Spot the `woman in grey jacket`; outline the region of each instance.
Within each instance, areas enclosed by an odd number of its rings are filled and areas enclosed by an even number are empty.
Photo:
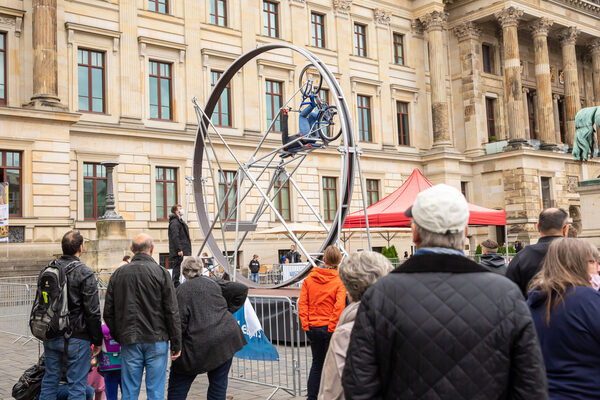
[[[344,261],[338,268],[340,277],[346,289],[352,303],[341,313],[339,321],[331,340],[323,367],[318,398],[320,400],[333,400],[344,399],[344,395],[341,380],[342,374],[345,364],[346,353],[350,339],[351,333],[362,295],[375,281],[389,273],[393,268],[388,259],[381,254],[369,251],[355,253]]]
[[[168,387],[168,400],[185,400],[194,380],[198,374],[207,373],[209,381],[207,400],[225,400],[228,380],[227,379],[233,356],[238,351],[247,343],[237,322],[232,314],[243,306],[249,289],[243,284],[210,278],[202,275],[202,261],[196,257],[187,257],[182,264],[182,272],[187,281],[176,289],[182,327],[182,356],[172,363]]]

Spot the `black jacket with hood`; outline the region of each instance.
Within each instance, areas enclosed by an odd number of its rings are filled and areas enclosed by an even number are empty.
[[[506,261],[503,255],[496,253],[490,254],[482,254],[480,260],[480,265],[492,272],[494,272],[502,275],[506,275],[507,267]]]
[[[191,256],[192,252],[191,243],[188,226],[177,214],[170,214],[169,219],[168,235],[169,241],[169,257],[178,257],[178,252],[183,252],[183,256]]]
[[[547,399],[547,386],[543,360],[530,312],[516,285],[497,274],[491,273],[479,265],[463,256],[443,254],[426,254],[413,256],[387,276],[383,277],[370,287],[362,298],[349,344],[342,380],[346,400],[406,399],[448,399],[459,400],[526,399],[530,400]]]

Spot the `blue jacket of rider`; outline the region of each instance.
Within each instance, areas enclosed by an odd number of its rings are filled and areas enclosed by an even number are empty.
[[[314,124],[316,124],[319,112],[314,100],[302,110],[299,115],[299,133],[302,137],[310,134]],[[317,134],[314,131],[313,134]]]

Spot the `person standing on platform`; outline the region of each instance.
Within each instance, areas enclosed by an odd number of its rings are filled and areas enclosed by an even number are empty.
[[[169,246],[169,263],[172,270],[172,279],[175,287],[179,286],[180,282],[180,267],[184,256],[191,256],[191,243],[188,226],[182,217],[183,217],[184,213],[180,204],[172,205],[171,211],[172,213],[169,217],[169,226],[168,230]]]
[[[259,283],[259,279],[260,263],[258,260],[258,255],[255,254],[249,264],[250,275],[250,279],[255,283]]]
[[[300,322],[310,341],[312,356],[312,362],[307,385],[307,400],[316,400],[318,396],[323,366],[330,341],[346,303],[346,290],[341,280],[337,269],[342,259],[341,251],[335,246],[328,246],[323,253],[324,268],[314,267],[302,285],[300,297],[298,302]]]
[[[294,243],[290,246],[290,250],[286,253],[285,259],[285,263],[302,263],[300,253],[296,251]]]

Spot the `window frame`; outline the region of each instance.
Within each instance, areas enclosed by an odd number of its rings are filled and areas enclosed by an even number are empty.
[[[148,0],[148,9],[149,11],[167,15],[170,14],[170,4],[169,0]],[[164,3],[165,7],[165,11],[164,13],[160,11],[159,10],[159,5]],[[150,3],[154,4],[154,10],[150,9]]]
[[[107,189],[108,191],[108,184],[107,177],[98,176],[98,169],[102,167],[101,163],[97,162],[83,162],[83,191],[84,199],[83,206],[84,208],[83,213],[84,217],[84,221],[90,221],[97,220],[102,216],[98,214],[97,193],[98,195],[97,186],[97,182],[100,180],[106,181]],[[92,196],[93,201],[92,203],[93,213],[93,217],[85,217],[85,180],[92,180],[93,185]],[[90,165],[93,166],[93,176],[86,176],[85,173],[86,165]],[[106,211],[106,203],[104,206]]]
[[[263,35],[269,37],[276,38],[280,38],[279,23],[279,3],[267,0],[263,0]],[[273,14],[275,18],[274,21],[275,26],[273,28],[271,25],[271,14]],[[264,24],[264,20],[265,12],[268,16],[267,21],[267,25]],[[268,8],[272,6],[272,10]],[[274,32],[274,35],[271,33]]]
[[[403,146],[410,146],[410,121],[409,102],[402,101],[398,100],[396,103],[396,112],[398,128],[398,145]],[[402,122],[402,116],[406,115],[407,132],[404,132],[404,128]],[[402,112],[402,107],[404,104],[406,107],[406,113]]]
[[[526,98],[528,109],[527,108],[528,114],[528,120],[527,120],[529,127],[530,132],[529,135],[529,139],[538,139],[535,132],[536,126],[536,114],[534,96],[535,90],[531,89],[526,93]]]
[[[313,47],[322,48],[326,48],[325,27],[325,16],[324,14],[312,11],[311,14],[311,43]],[[316,20],[320,17],[320,22]],[[321,37],[319,39],[319,32]]]
[[[78,87],[77,102],[78,112],[97,114],[106,114],[106,52],[94,50],[82,47],[77,49],[77,54],[80,51],[88,51],[88,64],[80,64],[78,54],[77,57],[78,79],[79,77],[79,67],[84,67],[87,69],[88,87],[88,106],[89,110],[81,110],[79,107],[79,100],[80,96]],[[102,70],[102,111],[93,111],[92,80],[92,74],[93,68],[100,69]],[[100,54],[102,58],[102,67],[93,66],[91,63],[92,53]]]
[[[565,111],[564,96],[560,96],[558,100],[557,101],[559,121],[559,130],[561,143],[566,143],[566,136]]]
[[[332,222],[337,214],[337,198],[337,177],[326,176],[322,176],[322,184],[323,206],[323,210],[324,218],[323,218],[325,222]],[[335,200],[335,205],[334,209],[330,208],[329,197],[329,191],[333,191]],[[328,186],[333,181],[333,187]],[[333,217],[329,218],[332,214],[333,212]]]
[[[393,36],[394,59],[394,65],[405,66],[405,62],[404,41],[405,35],[394,31]]]
[[[482,43],[482,69],[484,73],[493,74],[495,73],[494,52],[494,46],[488,43]],[[487,48],[487,69],[486,66],[486,53],[485,48]]]
[[[377,203],[380,199],[380,187],[379,182],[381,181],[377,179],[366,179],[366,188],[367,206],[371,206],[373,204]],[[374,202],[373,199],[373,194],[375,194],[376,199]],[[375,184],[375,188],[373,189],[371,184]]]
[[[174,183],[175,191],[175,204],[179,203],[178,195],[179,197],[178,186],[178,172],[179,168],[175,167],[163,166],[159,166],[157,165],[154,172],[155,178],[154,182],[155,190],[158,183],[162,183],[163,189],[163,195],[164,217],[159,217],[156,207],[158,206],[158,202],[156,202],[155,207],[156,217],[157,221],[164,221],[168,220],[171,205],[168,204],[167,195],[167,183]],[[173,170],[174,180],[166,179],[166,170]],[[163,177],[160,179],[156,177],[156,172],[159,168],[163,170]]]
[[[283,82],[269,79],[265,79],[265,99],[266,107],[271,109],[271,115],[274,117],[277,113],[279,109],[275,110],[274,105],[275,107],[274,98],[279,97],[280,108],[283,104]],[[277,118],[273,119],[274,123],[270,133],[281,133],[282,131],[280,115],[278,115]],[[273,91],[269,92],[268,89],[269,83],[272,91],[276,83],[279,88],[279,93]],[[267,129],[270,124],[267,118]],[[279,129],[276,127],[279,119]],[[268,96],[270,96],[270,103],[268,100]]]
[[[368,57],[367,44],[367,25],[355,22],[354,25],[353,35],[354,41],[354,55],[360,57],[364,57],[364,58]],[[362,39],[362,44],[361,41],[361,37]]]
[[[224,27],[228,27],[228,19],[227,0],[210,0],[209,19],[209,23],[212,25]],[[220,2],[224,3],[223,4],[224,15],[219,15],[219,6],[218,8]],[[223,18],[223,26],[219,22],[219,18]],[[214,5],[215,14],[210,11]],[[215,19],[215,23],[212,22],[213,15]]]
[[[158,118],[154,118],[150,115],[150,120],[165,121],[174,121],[173,104],[173,63],[150,59],[149,64],[148,82],[150,86],[150,78],[157,78],[157,96]],[[169,81],[169,119],[162,118],[162,114],[161,83],[161,79],[165,79]],[[166,65],[169,69],[169,77],[164,77],[160,75],[160,65]],[[152,74],[151,71],[152,71],[151,64],[156,62],[157,66],[158,75]],[[150,95],[150,87],[149,89],[149,103],[150,109],[152,106]]]
[[[9,182],[9,219],[10,218],[16,218],[24,216],[23,215],[23,151],[17,150],[4,149],[0,149],[0,169],[2,169],[2,174],[0,174],[0,182],[8,182],[8,179],[6,173],[7,169],[15,170],[19,170],[19,208],[18,213],[10,213],[10,198],[11,186]],[[19,167],[7,166],[7,153],[19,153]]]
[[[232,117],[231,98],[231,81],[229,81],[223,92],[219,98],[212,116],[211,115],[211,120],[216,114],[218,117],[218,124],[212,121],[215,126],[224,127],[232,127],[233,125]],[[211,91],[213,90],[223,73],[222,71],[214,70],[210,70],[211,87]],[[228,111],[226,114],[222,112],[222,97],[225,92],[227,92],[227,107]],[[229,124],[222,124],[222,115],[227,115],[228,117]],[[217,79],[213,84],[213,74],[217,74]]]
[[[2,42],[2,48],[0,49],[0,53],[3,54],[3,69],[4,73],[2,77],[3,81],[4,89],[4,97],[0,97],[0,105],[7,105],[8,101],[8,81],[7,83],[8,71],[7,73],[8,64],[7,57],[8,59],[7,42],[7,36],[8,36],[7,32],[0,32],[0,39]]]
[[[540,176],[540,199],[542,203],[542,209],[553,207],[552,188],[552,177],[544,176]],[[544,182],[547,182],[547,196],[544,196],[545,191],[545,187]],[[546,204],[548,206],[545,206],[545,202]]]
[[[371,143],[373,142],[372,122],[372,117],[370,103],[371,97],[369,96],[359,94],[357,97],[357,108],[358,118],[359,140],[360,142]],[[363,116],[363,110],[366,110],[368,118],[368,124],[365,125],[365,122]],[[364,136],[365,128],[369,128],[365,131],[368,133],[368,140],[364,140]],[[366,108],[363,103],[365,99],[367,103]]]
[[[225,197],[225,202],[223,207],[220,212],[218,208],[221,201],[220,196],[221,190],[221,186],[225,187],[223,193],[226,196],[230,186],[235,185],[235,187],[232,193],[236,193],[237,197],[237,190],[240,190],[237,186],[238,182],[235,171],[227,170],[223,170],[218,172],[218,183],[219,189],[217,199],[218,199],[216,212],[220,213],[219,214],[219,218],[225,223],[231,221],[226,218],[229,214],[230,205],[229,203],[228,196]],[[230,173],[233,178],[232,181],[228,183],[228,177]],[[238,208],[232,218],[236,218],[237,214],[240,210]],[[220,217],[221,213],[223,213],[225,217]],[[223,182],[221,178],[226,179]]]
[[[488,138],[488,142],[492,142],[492,136],[498,139],[496,132],[495,111],[496,113],[496,99],[489,97],[485,97],[486,115],[487,128]]]
[[[285,180],[285,184],[283,186],[281,185],[282,179],[286,177],[279,176],[276,180],[273,187],[275,192],[277,193],[273,201],[276,209],[286,222],[291,222],[292,218],[292,213],[290,193],[290,184],[289,179]],[[282,192],[287,189],[287,202],[288,218],[286,218],[282,211]],[[283,188],[280,191],[279,188]]]

